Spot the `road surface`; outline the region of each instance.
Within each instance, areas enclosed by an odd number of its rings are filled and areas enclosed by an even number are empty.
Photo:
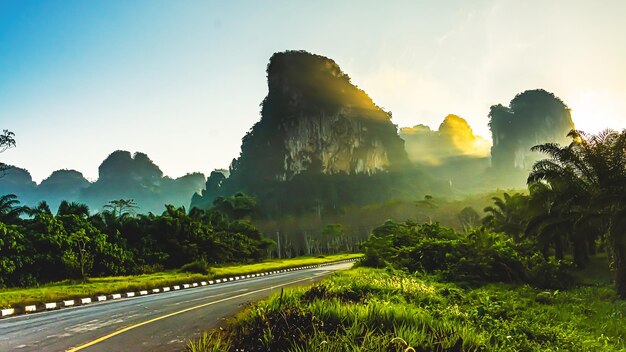
[[[83,351],[87,352],[100,351],[148,351],[152,352],[169,351],[182,351],[189,340],[199,337],[203,331],[217,326],[250,303],[261,299],[288,286],[309,284],[318,280],[334,271],[350,268],[353,263],[343,263],[328,266],[253,278],[221,284],[126,299],[118,301],[111,301],[53,311],[20,316],[0,320],[0,351]]]

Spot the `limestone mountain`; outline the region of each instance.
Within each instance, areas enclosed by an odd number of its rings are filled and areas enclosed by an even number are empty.
[[[353,85],[348,77],[332,59],[300,51],[289,51],[273,54],[267,69],[268,93],[262,104],[261,119],[244,138],[240,157],[233,166],[233,176],[288,180],[300,173],[307,171],[326,174],[371,174],[403,164],[407,160],[403,142],[397,135],[396,127],[391,121],[391,115],[376,105],[365,92]]]
[[[94,182],[89,182],[80,172],[73,170],[59,170],[55,171],[38,185],[33,180],[29,172],[24,169],[11,166],[0,179],[0,195],[9,194],[16,194],[23,205],[34,206],[42,200],[47,202],[52,210],[55,212],[62,200],[85,203],[94,212],[102,209],[109,201],[119,199],[133,199],[139,207],[138,212],[145,213],[151,212],[156,213],[163,212],[165,204],[171,204],[177,207],[182,206],[188,207],[190,197],[197,192],[201,191],[206,181],[205,176],[201,173],[190,173],[178,178],[172,178],[165,176],[158,166],[145,154],[140,152],[132,154],[127,151],[118,150],[110,154],[101,164],[99,168],[99,178]]]
[[[538,153],[531,153],[530,148],[536,145],[549,142],[568,143],[567,133],[574,128],[570,110],[564,102],[553,94],[542,89],[525,91],[515,96],[508,107],[500,104],[491,106],[489,116],[490,120],[489,125],[492,134],[493,144],[491,152],[493,166],[498,169],[505,170],[515,169],[526,172],[531,168],[534,162],[545,156]]]
[[[77,201],[80,197],[81,191],[92,184],[83,176],[83,174],[75,170],[58,170],[53,172],[50,176],[42,181],[37,187],[37,194],[45,198],[51,209],[57,209],[62,200]]]
[[[365,180],[369,176],[380,175],[402,169],[409,164],[403,141],[398,135],[397,128],[392,122],[390,113],[377,106],[367,94],[352,83],[349,78],[332,59],[302,51],[287,51],[273,54],[267,67],[268,94],[261,104],[261,118],[243,138],[240,156],[232,162],[228,179],[217,173],[209,177],[204,193],[195,196],[191,206],[208,207],[214,197],[242,190],[258,195],[267,191],[270,183],[274,190],[288,188],[306,178],[318,180],[308,182],[304,187],[316,188],[319,183],[352,176]],[[320,199],[326,196],[314,194]],[[288,183],[279,186],[282,181]]]
[[[451,159],[462,157],[474,158],[479,157],[485,157],[489,155],[489,142],[483,138],[475,134],[465,119],[453,114],[449,114],[444,119],[437,130],[431,130],[428,126],[422,125],[418,125],[411,127],[405,127],[400,129],[400,136],[405,140],[406,148],[409,157],[412,162],[431,165],[440,165]]]

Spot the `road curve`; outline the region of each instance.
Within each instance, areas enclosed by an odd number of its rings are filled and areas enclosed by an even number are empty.
[[[197,338],[204,331],[217,325],[240,310],[247,304],[266,297],[282,288],[297,285],[310,284],[337,270],[342,270],[351,267],[353,263],[344,263],[254,278],[217,285],[125,299],[120,301],[112,301],[54,311],[16,317],[0,320],[0,351],[108,351],[147,351],[154,352],[183,350],[189,339]]]

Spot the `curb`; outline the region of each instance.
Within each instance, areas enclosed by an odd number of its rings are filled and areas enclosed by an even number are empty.
[[[355,262],[360,260],[360,257],[355,259],[349,259],[338,261],[299,267],[295,267],[260,273],[223,277],[211,280],[170,286],[168,287],[156,288],[134,292],[128,292],[94,296],[70,300],[63,300],[58,302],[54,302],[21,306],[0,310],[0,319],[13,316],[28,314],[61,309],[76,306],[82,306],[105,301],[155,294],[163,293],[185,289],[189,289],[207,286],[212,286],[225,283],[259,277],[315,268],[343,263]]]

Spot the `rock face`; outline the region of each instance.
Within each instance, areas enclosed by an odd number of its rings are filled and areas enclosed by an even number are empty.
[[[489,126],[492,132],[493,146],[491,150],[492,158],[492,165],[497,168],[506,170],[510,169],[527,170],[531,168],[534,162],[545,156],[530,152],[530,148],[536,145],[549,142],[567,143],[566,134],[575,127],[572,120],[570,110],[564,102],[553,94],[541,89],[526,91],[515,96],[508,107],[499,104],[491,107],[489,115],[490,119]]]
[[[290,51],[273,55],[268,66],[268,94],[262,104],[261,119],[243,139],[241,156],[234,166],[233,173],[241,172],[246,173],[254,169],[257,176],[260,168],[265,170],[262,176],[268,179],[288,180],[298,174],[308,171],[326,174],[372,174],[405,163],[407,159],[402,140],[398,137],[396,127],[391,121],[391,115],[380,108],[361,90],[352,84],[349,78],[334,61],[325,57],[300,51]]]
[[[296,197],[300,199],[299,206],[304,209],[327,201],[329,208],[337,205],[337,199],[348,200],[347,195],[337,196],[338,192],[347,187],[355,188],[350,194],[371,193],[375,182],[367,178],[381,177],[400,169],[409,163],[402,139],[398,136],[397,128],[391,121],[391,114],[378,107],[366,93],[355,86],[334,61],[328,58],[302,51],[289,51],[273,54],[267,67],[268,93],[262,103],[261,118],[243,138],[240,156],[231,163],[229,178],[217,172],[211,174],[203,191],[192,198],[192,206],[208,208],[215,197],[228,195],[241,191],[256,195],[267,208],[286,208],[287,200]],[[380,194],[387,192],[378,186]],[[301,191],[307,194],[295,195]]]
[[[326,174],[347,173],[372,173],[383,170],[391,165],[386,148],[380,139],[368,135],[367,127],[363,126],[357,119],[353,118],[350,109],[342,109],[338,112],[327,117],[322,113],[321,119],[314,116],[303,116],[297,122],[293,128],[287,131],[285,141],[284,173],[279,176],[283,179],[300,173],[319,162],[319,171]]]

